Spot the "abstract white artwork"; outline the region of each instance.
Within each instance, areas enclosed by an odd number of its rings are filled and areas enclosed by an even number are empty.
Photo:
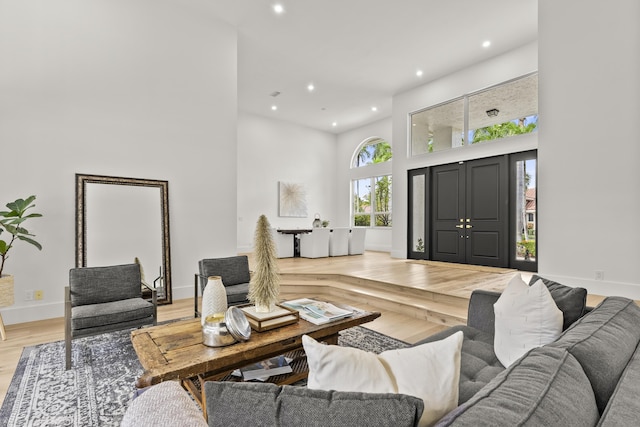
[[[295,183],[290,183],[279,181],[279,217],[308,217],[307,213],[306,192],[303,184]]]

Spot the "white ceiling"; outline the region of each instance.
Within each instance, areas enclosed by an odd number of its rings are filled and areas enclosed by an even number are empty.
[[[536,40],[537,36],[537,0],[280,0],[286,11],[280,15],[275,14],[272,7],[279,0],[193,0],[202,13],[212,13],[238,28],[238,101],[240,110],[288,121],[324,131],[339,133],[390,116],[393,95],[407,90]],[[480,46],[486,40],[492,41],[489,49]],[[309,83],[316,85],[312,93],[306,89]],[[425,73],[419,79],[415,74],[419,68]],[[269,95],[276,91],[281,93],[277,98]],[[271,111],[271,105],[277,105],[277,111]],[[372,106],[377,106],[377,113],[371,110]]]

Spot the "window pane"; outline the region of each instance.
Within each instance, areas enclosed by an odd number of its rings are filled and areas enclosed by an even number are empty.
[[[360,167],[385,162],[392,159],[392,151],[389,143],[380,139],[375,139],[362,147],[355,158],[354,161],[353,167]]]
[[[415,252],[424,252],[425,250],[424,240],[425,236],[425,211],[425,175],[423,174],[412,176],[412,222],[411,226],[412,234],[412,250]]]
[[[355,215],[354,220],[354,226],[369,226],[371,225],[370,220],[371,218],[369,214],[365,215]]]
[[[371,179],[367,178],[353,181],[353,213],[371,213]]]
[[[538,115],[538,82],[537,73],[517,80],[494,87],[482,92],[469,96],[469,131],[468,140],[473,144],[537,131]]]
[[[392,185],[392,180],[390,175],[378,177],[375,178],[375,226],[391,226],[391,221],[392,199],[391,195]]]
[[[464,120],[464,100],[461,98],[411,115],[411,152],[412,156],[463,146]]]
[[[535,261],[537,256],[536,241],[537,228],[536,217],[536,159],[530,159],[516,162],[516,219],[516,235],[514,236],[516,241],[516,259],[519,261]]]
[[[391,193],[392,186],[391,184],[392,180],[390,175],[375,178],[375,186],[376,208],[376,212],[391,212],[391,207],[392,202]]]
[[[381,227],[388,227],[392,226],[392,220],[390,212],[385,214],[376,214],[375,217],[375,225]]]

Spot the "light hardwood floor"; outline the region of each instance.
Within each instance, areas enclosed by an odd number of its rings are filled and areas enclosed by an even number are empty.
[[[336,302],[345,302],[362,308],[381,312],[383,316],[364,326],[408,342],[414,343],[447,327],[444,321],[429,321],[429,316],[420,316],[423,310],[419,304],[411,311],[397,301],[388,302],[389,292],[384,291],[386,285],[391,289],[391,294],[398,293],[398,287],[392,289],[391,284],[406,287],[407,291],[434,293],[438,295],[447,295],[462,299],[468,298],[472,290],[478,288],[501,290],[516,272],[512,270],[500,270],[432,263],[413,262],[391,258],[387,252],[367,252],[363,255],[314,259],[293,258],[279,260],[279,265],[283,278],[282,297],[287,299],[309,295],[318,290],[317,284],[327,285],[333,290],[327,294]],[[3,400],[24,347],[64,339],[64,318],[51,319],[6,326],[8,339],[0,342],[0,400]],[[159,306],[159,321],[183,318],[193,315],[193,299],[175,300],[171,305]],[[341,275],[359,279],[345,285],[337,276],[336,281],[327,279],[327,275]],[[368,284],[377,284],[377,288],[361,293]],[[412,294],[405,298],[416,300],[421,298]],[[361,291],[357,295],[352,288],[356,288],[355,282]],[[334,292],[333,285],[341,288]],[[251,266],[253,261],[249,253]]]

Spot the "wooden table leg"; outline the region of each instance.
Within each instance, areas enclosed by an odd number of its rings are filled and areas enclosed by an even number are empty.
[[[325,337],[325,338],[321,340],[323,341],[327,344],[332,345],[338,345],[338,342],[339,334],[335,334]]]

